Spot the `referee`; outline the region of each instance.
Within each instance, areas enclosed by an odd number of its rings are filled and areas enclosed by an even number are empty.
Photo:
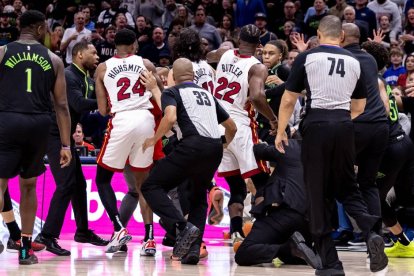
[[[300,130],[303,138],[302,149],[302,161],[304,168],[304,174],[310,206],[309,210],[310,226],[316,249],[322,259],[322,268],[316,270],[316,275],[345,275],[330,234],[333,228],[332,222],[336,214],[335,209],[335,199],[341,202],[347,211],[356,221],[367,240],[371,271],[375,272],[383,270],[389,262],[384,252],[383,239],[371,230],[380,218],[368,214],[367,208],[357,187],[354,170],[355,147],[354,142],[354,129],[352,120],[364,111],[367,93],[359,62],[346,50],[340,48],[339,44],[344,36],[340,19],[334,16],[326,16],[321,21],[317,33],[321,45],[298,56],[293,64],[291,73],[286,84],[286,90],[283,96],[279,113],[279,121],[275,147],[284,154],[284,145],[289,146],[285,130],[300,92],[306,88],[307,95],[306,106],[306,114],[301,124]]]
[[[154,146],[156,142],[172,128],[174,124],[178,123],[177,135],[180,141],[173,151],[165,158],[159,161],[141,188],[142,193],[150,207],[164,222],[176,226],[179,231],[173,253],[176,257],[182,257],[181,262],[185,264],[197,264],[199,259],[201,240],[205,225],[207,209],[206,192],[223,156],[223,147],[218,126],[220,122],[225,128],[225,134],[227,143],[231,142],[237,130],[236,125],[226,112],[218,103],[211,93],[193,83],[194,75],[191,60],[180,58],[175,61],[173,66],[174,78],[176,85],[164,91],[161,99],[164,116],[154,136],[145,141],[143,147],[144,152],[148,147]],[[166,193],[186,180],[191,180],[192,186],[192,195],[189,208],[188,223],[181,213],[176,209]]]

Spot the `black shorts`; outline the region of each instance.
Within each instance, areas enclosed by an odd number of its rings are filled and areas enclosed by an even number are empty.
[[[51,118],[49,114],[28,114],[9,112],[0,112],[0,178],[12,178],[18,175],[25,179],[40,176],[45,170],[43,159],[46,151],[47,139],[51,122]]]

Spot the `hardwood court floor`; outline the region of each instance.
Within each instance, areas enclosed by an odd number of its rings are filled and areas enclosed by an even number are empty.
[[[72,255],[68,257],[58,257],[46,251],[37,254],[39,260],[39,264],[28,266],[18,266],[17,261],[17,254],[4,251],[0,256],[0,275],[21,275],[25,276],[50,275],[62,275],[66,276],[75,275],[149,275],[153,276],[162,275],[174,276],[199,275],[217,276],[238,275],[284,275],[314,275],[314,270],[306,266],[290,266],[286,265],[276,268],[271,265],[266,265],[251,267],[241,267],[234,263],[234,254],[231,247],[219,241],[207,241],[209,255],[207,259],[203,260],[196,266],[186,265],[170,260],[171,248],[158,245],[158,251],[155,257],[140,257],[140,246],[138,237],[134,237],[133,241],[128,244],[130,251],[126,254],[105,254],[103,248],[85,244],[81,244],[68,240],[60,240],[59,243],[65,248],[71,251]],[[366,254],[359,252],[339,252],[340,257],[344,264],[346,275],[399,275],[403,276],[414,275],[414,259],[390,259],[388,273],[370,273],[366,265]]]

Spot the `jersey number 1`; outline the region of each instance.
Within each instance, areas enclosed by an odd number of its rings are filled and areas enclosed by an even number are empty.
[[[117,87],[121,87],[117,94],[117,98],[119,102],[120,101],[127,99],[131,97],[131,93],[127,91],[131,84],[130,79],[126,77],[124,77],[119,79],[117,83]],[[143,96],[145,92],[145,88],[141,83],[139,79],[138,79],[132,88],[132,93],[135,94],[139,94],[139,96]]]
[[[26,72],[27,80],[27,90],[25,91],[29,92],[32,92],[32,70],[31,68],[27,68],[25,72]]]

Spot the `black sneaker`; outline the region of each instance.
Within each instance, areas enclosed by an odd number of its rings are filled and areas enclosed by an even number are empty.
[[[320,257],[314,253],[314,252],[305,242],[305,240],[301,233],[297,232],[293,232],[295,233],[290,237],[290,246],[292,255],[302,259],[309,265],[313,268],[315,269],[322,268],[322,263]]]
[[[174,239],[170,234],[166,233],[162,241],[162,245],[165,246],[170,247],[174,247],[176,241],[174,236]]]
[[[343,269],[329,268],[327,269],[316,269],[315,274],[315,275],[322,276],[345,276],[345,273]]]
[[[200,251],[200,247],[198,244],[194,243],[193,243],[190,248],[188,252],[185,256],[181,258],[181,263],[184,264],[190,264],[194,265],[198,264],[199,260]]]
[[[184,230],[180,231],[178,235],[177,236],[175,245],[173,249],[173,255],[178,257],[182,257],[186,255],[189,251],[190,247],[200,236],[200,230],[195,226],[189,222],[187,222],[187,224]],[[199,247],[198,250],[197,257],[199,253]]]
[[[24,265],[29,265],[38,263],[38,260],[34,253],[32,249],[22,248],[20,248],[19,251],[19,264]]]
[[[4,250],[4,246],[2,242],[0,240],[0,255]]]
[[[36,237],[35,242],[43,244],[46,246],[46,250],[56,255],[61,256],[70,256],[71,254],[71,252],[67,250],[60,247],[58,243],[56,238],[50,238],[46,237],[41,233]]]
[[[124,244],[119,248],[118,252],[122,252],[120,253],[125,252],[125,254],[128,250],[127,244]]]
[[[385,253],[384,250],[384,242],[383,238],[375,233],[371,232],[368,236],[367,241],[367,246],[370,262],[370,269],[372,272],[376,272],[384,270],[387,267],[388,263],[388,258]]]
[[[348,241],[349,242],[352,241],[354,238],[354,236],[352,232],[350,231],[344,230],[342,231],[341,231],[339,235],[334,239],[335,246],[338,247],[348,247],[349,245]]]
[[[75,241],[79,243],[89,243],[98,246],[105,246],[110,242],[108,241],[103,239],[94,233],[94,231],[88,229],[86,232],[82,231],[76,231],[74,238]]]

